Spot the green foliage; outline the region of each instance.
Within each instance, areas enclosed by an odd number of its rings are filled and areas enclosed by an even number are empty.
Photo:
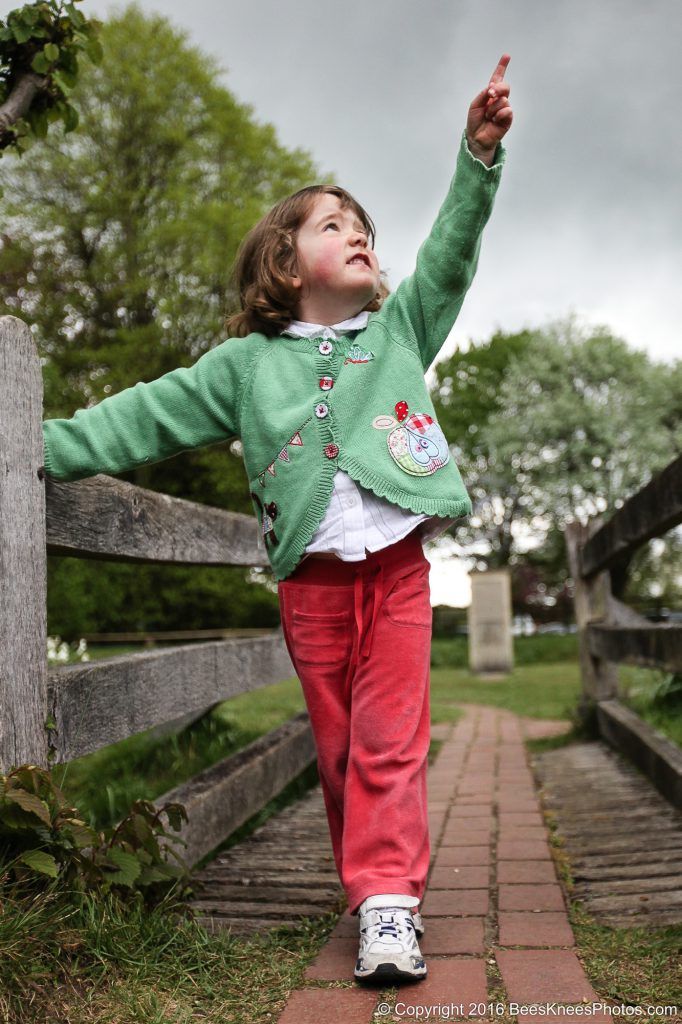
[[[659,612],[664,608],[670,609],[682,605],[682,527],[678,527],[667,532],[663,537],[655,538],[640,547],[634,554],[628,566],[625,589],[621,599],[634,607],[643,614]]]
[[[621,700],[650,725],[682,748],[682,687],[679,673],[671,673],[658,669],[636,665],[622,664],[618,666],[619,694]]]
[[[258,123],[251,108],[239,102],[223,84],[223,71],[212,58],[193,47],[166,19],[131,4],[101,25],[104,56],[99,65],[83,67],[70,99],[80,110],[79,132],[48,137],[20,160],[7,159],[4,197],[0,202],[0,310],[30,322],[43,364],[45,418],[68,417],[81,407],[195,361],[224,338],[224,317],[235,301],[229,274],[242,236],[276,200],[321,177],[307,152],[282,147],[271,125]],[[270,571],[121,565],[50,558],[48,580],[48,630],[70,640],[91,631],[278,624],[276,589]],[[141,487],[253,516],[239,443],[224,442],[120,475]]]
[[[663,679],[655,688],[652,694],[652,702],[655,706],[666,709],[682,712],[682,673],[669,673]]]
[[[533,332],[525,330],[514,334],[506,334],[500,331],[495,332],[489,341],[470,346],[467,351],[456,350],[451,356],[435,365],[436,381],[432,395],[438,418],[447,436],[455,442],[458,456],[471,463],[486,455],[486,444],[483,431],[490,418],[501,406],[500,388],[511,359],[521,357],[532,339]]]
[[[66,557],[48,557],[48,620],[51,631],[70,641],[77,641],[83,634],[92,632],[227,628],[233,627],[278,628],[279,614],[275,587],[269,588],[270,573],[263,570],[259,573],[238,567],[230,568],[123,564]]]
[[[455,529],[457,541],[465,555],[470,550],[478,568],[506,566],[525,569],[514,576],[514,602],[517,610],[533,605],[564,618],[568,596],[568,570],[562,530],[571,519],[611,514],[682,450],[682,359],[669,364],[652,361],[646,352],[632,349],[605,326],[586,327],[571,315],[534,330],[511,335],[496,333],[489,342],[455,354],[436,366],[438,382],[434,390],[434,408],[449,439],[474,505],[473,516]],[[670,547],[661,560],[670,567],[667,600],[680,599],[680,562],[669,558]]]
[[[92,890],[105,893],[112,889],[143,892],[150,902],[154,902],[170,886],[182,885],[188,874],[187,865],[167,840],[183,842],[164,827],[161,818],[165,814],[172,829],[177,833],[188,816],[183,805],[170,802],[157,809],[150,801],[137,800],[117,826],[99,832],[87,825],[54,781],[50,772],[33,765],[21,765],[0,778],[0,886],[39,887],[43,877],[58,879],[65,889]]]
[[[49,880],[44,891],[32,897],[5,899],[0,916],[0,1020],[5,1024],[145,1024],[237,1024],[258,1024],[276,1019],[290,992],[304,984],[304,971],[318,953],[339,917],[335,912],[301,920],[297,927],[268,930],[265,934],[238,938],[225,928],[211,934],[175,902],[148,908],[140,899],[121,901],[111,892],[98,898],[87,892],[73,902],[50,890],[56,884]]]
[[[95,19],[88,20],[74,5],[82,0],[64,3],[59,0],[41,0],[41,2],[28,4],[9,13],[5,21],[0,21],[0,106],[5,103],[25,76],[35,72],[39,86],[29,107],[12,123],[0,124],[0,156],[4,150],[12,150],[21,156],[35,139],[44,139],[47,135],[49,123],[60,120],[64,123],[64,133],[73,132],[79,121],[78,109],[69,101],[79,78],[79,57],[85,56],[95,63],[102,60],[102,49],[99,40],[100,23]]]

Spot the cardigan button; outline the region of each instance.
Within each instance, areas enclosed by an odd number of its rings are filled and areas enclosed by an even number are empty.
[[[323,390],[328,391],[333,387],[334,383],[333,379],[330,377],[324,377],[319,380],[319,387]]]
[[[326,339],[320,343],[318,347],[321,354],[326,355],[330,354],[333,350],[333,345],[331,341]]]
[[[325,418],[328,414],[328,406],[323,403],[319,403],[315,408],[315,415],[319,418]]]
[[[324,453],[327,458],[332,459],[336,458],[339,453],[339,448],[335,443],[330,443],[324,446]]]

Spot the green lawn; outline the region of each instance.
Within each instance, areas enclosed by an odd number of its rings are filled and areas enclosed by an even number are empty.
[[[517,666],[508,676],[499,680],[482,680],[462,669],[444,668],[431,668],[431,696],[432,716],[433,722],[448,721],[457,702],[481,704],[502,708],[524,716],[545,719],[570,719],[580,697],[580,680],[577,662],[559,662]]]

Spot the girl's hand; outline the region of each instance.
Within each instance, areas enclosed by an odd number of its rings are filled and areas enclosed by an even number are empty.
[[[510,86],[502,80],[510,59],[509,55],[503,54],[491,77],[490,84],[475,97],[469,109],[466,128],[467,142],[472,153],[478,157],[492,156],[499,142],[504,136],[511,126],[513,115],[509,100]]]

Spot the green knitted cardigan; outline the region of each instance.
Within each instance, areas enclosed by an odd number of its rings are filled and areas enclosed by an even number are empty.
[[[415,271],[389,295],[378,312],[371,314],[364,329],[333,339],[280,336],[271,338],[259,333],[223,341],[188,367],[178,368],[148,383],[139,383],[67,418],[43,422],[45,473],[58,480],[73,481],[100,473],[116,474],[190,450],[239,436],[252,500],[275,578],[280,581],[291,574],[328,508],[337,468],[377,495],[413,512],[455,518],[471,514],[472,505],[437,419],[423,376],[447,339],[477,268],[483,229],[491,213],[507,151],[499,144],[491,168],[471,154],[463,131],[453,181],[429,235],[418,252]]]

